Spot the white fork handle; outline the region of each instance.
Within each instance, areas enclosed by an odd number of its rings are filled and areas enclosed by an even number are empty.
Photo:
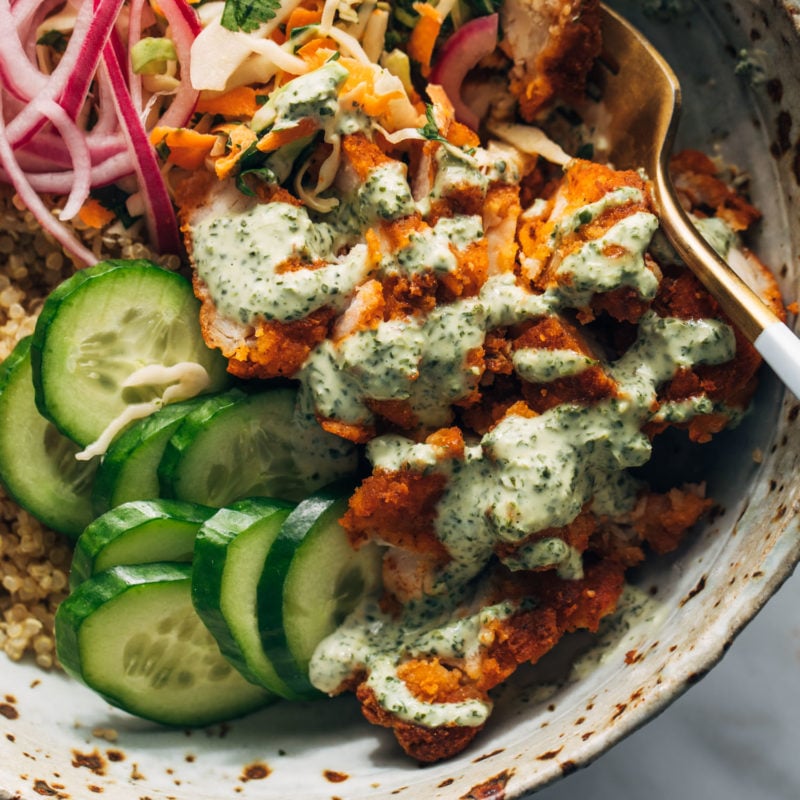
[[[753,342],[755,347],[777,375],[797,398],[800,399],[800,341],[783,322],[778,321],[765,328]]]

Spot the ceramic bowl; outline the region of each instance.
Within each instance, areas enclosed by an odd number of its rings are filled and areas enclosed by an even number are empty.
[[[195,732],[165,730],[123,715],[62,674],[47,674],[28,664],[0,663],[0,797],[29,800],[45,797],[149,800],[251,797],[314,800],[370,798],[518,798],[590,762],[667,706],[715,665],[731,642],[792,571],[800,556],[800,482],[794,480],[800,460],[800,404],[766,372],[753,411],[739,427],[688,457],[679,440],[663,440],[658,460],[683,481],[703,478],[722,509],[677,555],[649,563],[632,577],[646,603],[626,623],[610,630],[586,657],[573,659],[587,641],[574,637],[535,668],[521,670],[497,696],[496,711],[485,731],[461,757],[423,769],[400,756],[389,733],[366,725],[351,697],[318,704],[279,704],[242,721]],[[779,275],[787,301],[797,299],[800,235],[800,2],[743,0],[634,0],[612,4],[641,26],[673,64],[684,85],[685,108],[680,131],[681,144],[695,146],[738,165],[764,215],[754,247]]]

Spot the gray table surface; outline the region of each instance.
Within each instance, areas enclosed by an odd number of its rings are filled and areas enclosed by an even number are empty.
[[[654,720],[585,769],[535,794],[536,800],[772,800],[800,800],[800,571],[792,576],[736,640],[722,661],[700,682]]]

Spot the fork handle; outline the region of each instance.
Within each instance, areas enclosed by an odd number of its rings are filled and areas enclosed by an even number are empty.
[[[784,323],[779,320],[763,330],[753,343],[764,359],[795,396],[800,399],[800,341]]]
[[[796,397],[800,399],[800,340],[742,279],[732,269],[701,236],[678,201],[663,165],[654,178],[654,189],[657,203],[660,207],[662,228],[678,254],[719,303],[723,310],[750,341],[777,375]]]

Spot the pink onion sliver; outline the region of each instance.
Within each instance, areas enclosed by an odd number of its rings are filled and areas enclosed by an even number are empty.
[[[62,223],[55,219],[28,181],[24,173],[18,165],[6,134],[6,128],[3,116],[3,99],[0,91],[0,164],[10,180],[20,198],[34,215],[44,230],[48,231],[64,249],[86,265],[97,263],[97,257],[80,242]]]
[[[461,86],[466,75],[485,56],[493,52],[497,44],[499,19],[499,14],[478,17],[470,21],[460,28],[446,41],[429,77],[429,83],[441,85],[453,104],[457,120],[475,130],[479,129],[480,121],[478,115],[464,103],[461,94]]]
[[[142,16],[144,5],[144,0],[130,0],[129,10],[128,53],[130,53],[137,42],[141,39],[142,23]],[[130,70],[129,79],[129,89],[132,101],[134,106],[140,113],[143,106],[142,86],[141,77],[132,70]]]
[[[98,97],[95,105],[97,113],[97,119],[89,135],[90,137],[108,135],[120,138],[121,134],[119,130],[119,123],[113,101],[113,93],[104,72],[98,70],[95,75],[95,89]]]
[[[106,73],[114,93],[114,102],[131,154],[145,206],[148,228],[153,246],[162,253],[178,253],[182,248],[174,209],[160,170],[156,157],[138,113],[131,101],[121,67],[117,61],[113,47],[108,42],[102,52],[102,68]]]
[[[94,167],[90,171],[91,183],[93,187],[105,186],[135,173],[129,152],[125,151],[111,158],[102,164]],[[54,172],[35,172],[24,170],[26,174],[26,180],[36,192],[50,194],[67,195],[75,180],[74,173],[70,170],[66,170]],[[12,182],[6,170],[0,170],[0,179],[7,183]],[[20,167],[24,167],[24,162],[20,158],[19,163]]]
[[[90,169],[92,164],[90,152],[82,133],[63,108],[53,101],[49,101],[43,108],[43,112],[58,131],[68,150],[73,164],[74,182],[69,192],[60,216],[61,221],[69,220],[76,216],[89,194],[91,187]]]
[[[194,110],[199,94],[192,86],[190,80],[190,68],[191,48],[199,28],[199,23],[193,10],[182,0],[162,0],[160,7],[170,27],[170,34],[175,47],[180,69],[181,81],[180,89],[165,112],[158,121],[159,125],[178,127],[185,126]],[[188,20],[194,19],[194,25]]]
[[[60,100],[62,105],[70,116],[75,119],[84,103],[99,63],[102,49],[109,39],[125,0],[94,0],[94,13],[91,25],[86,33],[79,60],[67,78]],[[91,0],[84,0],[81,12],[86,5],[92,6]]]
[[[52,164],[51,168],[66,163],[71,164],[68,148],[59,135],[49,130],[44,130],[23,146],[17,149],[18,159],[21,164],[24,156],[39,157],[43,162]],[[99,164],[123,151],[127,151],[127,145],[121,132],[109,135],[93,136],[93,131],[88,134],[82,132],[91,156],[91,164]]]
[[[97,67],[101,51],[117,20],[123,0],[104,0],[96,8],[91,0],[84,0],[80,8],[73,31],[61,60],[49,78],[43,91],[33,97],[28,106],[8,125],[7,134],[12,144],[17,144],[28,139],[38,131],[43,123],[43,116],[39,105],[46,100],[58,100],[72,118],[76,118],[84,102]]]
[[[31,185],[38,191],[59,194],[68,194],[75,180],[71,163],[68,158],[49,159],[17,149],[15,155],[20,168],[25,172]],[[126,144],[125,149],[109,157],[99,164],[92,165],[89,169],[89,181],[93,187],[107,184],[133,173],[133,164]]]
[[[31,100],[23,110],[7,125],[6,136],[13,146],[27,141],[41,129],[45,122],[39,106],[46,100],[58,100],[66,83],[80,56],[84,42],[93,18],[93,10],[91,0],[85,0],[80,9],[66,49],[53,73],[46,78],[42,88],[31,96]]]
[[[202,28],[199,18],[194,8],[185,0],[175,0],[175,6],[178,12],[183,16],[187,26],[194,38],[201,32]]]
[[[20,99],[29,100],[44,89],[47,79],[31,61],[23,46],[8,0],[0,0],[0,72],[4,87]]]

